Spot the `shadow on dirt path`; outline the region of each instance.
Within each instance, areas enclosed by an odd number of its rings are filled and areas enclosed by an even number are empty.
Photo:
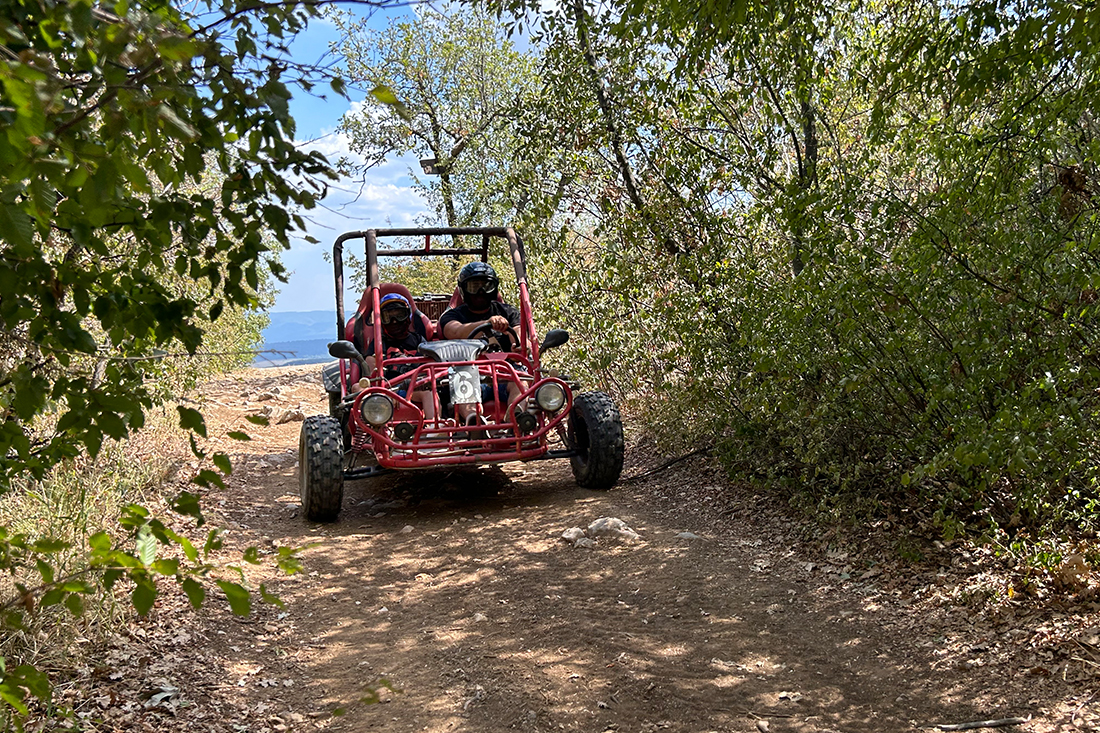
[[[722,480],[702,463],[597,494],[574,485],[567,463],[510,464],[487,469],[393,475],[347,484],[341,519],[330,526],[308,523],[298,515],[296,454],[298,421],[259,430],[234,458],[236,469],[217,504],[230,528],[228,548],[311,545],[302,555],[306,571],[288,578],[261,567],[245,568],[250,583],[264,583],[288,604],[285,611],[266,605],[242,622],[212,608],[199,615],[201,657],[218,679],[191,693],[197,709],[218,710],[219,722],[197,723],[203,716],[182,709],[178,722],[213,730],[450,731],[793,731],[808,732],[906,731],[936,723],[1028,714],[985,692],[982,680],[970,672],[936,666],[935,650],[898,638],[897,607],[878,603],[873,579],[839,585],[810,574],[774,526],[743,521],[708,527],[691,506],[677,504],[678,491],[703,496]],[[326,411],[313,372],[299,368],[249,373],[208,387],[206,414],[213,433],[247,426],[242,417],[274,402],[312,414]],[[600,517],[619,517],[642,536],[640,540],[578,549],[559,538],[565,529],[585,526]],[[277,400],[257,399],[278,385]]]

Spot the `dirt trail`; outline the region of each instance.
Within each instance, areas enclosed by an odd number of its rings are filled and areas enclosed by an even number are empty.
[[[226,440],[217,447],[236,451],[229,487],[206,498],[229,528],[226,558],[248,546],[305,545],[305,573],[287,577],[253,565],[244,569],[251,584],[262,583],[286,601],[287,609],[259,605],[248,619],[233,618],[214,598],[196,615],[178,597],[163,597],[149,619],[121,632],[105,663],[117,676],[98,675],[113,699],[94,711],[102,730],[349,731],[726,731],[906,731],[941,723],[1035,715],[1033,722],[1007,730],[1043,731],[1089,729],[1093,681],[1028,673],[1025,640],[998,631],[950,634],[942,624],[955,610],[921,619],[887,567],[845,567],[845,556],[806,557],[790,537],[791,527],[745,498],[744,511],[722,512],[732,488],[706,464],[690,462],[601,494],[577,488],[564,461],[445,473],[408,473],[348,484],[340,522],[316,526],[298,516],[296,453],[299,421],[257,429],[242,418],[270,404],[275,417],[299,405],[307,415],[326,411],[315,367],[243,371],[203,389],[210,435],[245,428],[255,439],[244,444]],[[559,538],[563,530],[607,516],[622,518],[642,540],[577,550]],[[179,690],[158,706],[124,704],[127,694],[157,688]],[[626,475],[637,473],[648,457],[629,454]],[[148,653],[126,655],[137,637]]]

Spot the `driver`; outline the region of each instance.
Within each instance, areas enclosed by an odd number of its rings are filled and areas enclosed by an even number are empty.
[[[521,318],[520,311],[514,306],[497,300],[499,280],[494,269],[487,263],[476,261],[463,266],[458,276],[458,286],[463,298],[463,304],[447,310],[439,317],[438,326],[446,339],[463,339],[487,323],[494,331],[505,333],[511,328],[518,328]],[[520,395],[520,385],[508,382],[506,393],[495,396],[501,400],[514,401]],[[459,405],[460,418],[468,425],[477,419],[471,405]],[[482,385],[482,401],[487,402],[493,398],[490,385]],[[513,342],[512,348],[517,349],[522,345]],[[524,406],[517,404],[517,410],[523,411]]]
[[[458,286],[462,294],[463,304],[445,311],[437,322],[446,339],[465,339],[476,329],[487,323],[497,332],[506,332],[510,327],[518,327],[520,323],[520,311],[513,306],[497,300],[499,280],[495,271],[489,264],[482,262],[471,262],[462,268],[458,276]]]

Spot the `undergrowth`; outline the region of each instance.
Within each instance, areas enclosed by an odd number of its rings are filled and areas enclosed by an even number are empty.
[[[170,441],[180,439],[181,433],[164,410],[150,411],[146,427],[126,440],[105,442],[97,458],[79,456],[56,466],[41,480],[21,479],[0,500],[0,523],[10,534],[61,541],[71,546],[50,557],[55,577],[79,576],[87,569],[88,537],[116,528],[126,506],[145,503],[155,498],[170,467],[162,447]],[[37,595],[26,596],[21,629],[0,635],[0,654],[8,668],[26,664],[44,671],[59,671],[74,668],[87,650],[99,647],[109,630],[134,609],[127,603],[117,602],[113,593],[87,594],[81,605],[83,613],[77,616],[61,604],[39,608]],[[42,581],[34,567],[12,564],[9,575],[0,578],[0,601],[19,598],[16,583],[32,588]]]

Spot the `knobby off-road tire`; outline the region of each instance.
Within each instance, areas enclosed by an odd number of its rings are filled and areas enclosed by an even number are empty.
[[[340,512],[343,496],[343,440],[341,427],[338,421],[328,416],[318,415],[309,417],[304,421],[300,435],[299,454],[300,493],[304,515],[309,521],[326,522],[334,521]]]
[[[350,449],[352,443],[349,425],[349,418],[348,413],[342,403],[342,395],[338,392],[328,392],[329,411],[329,415],[340,423],[344,450]]]
[[[569,418],[568,433],[578,454],[570,459],[576,483],[585,488],[601,490],[611,488],[617,481],[622,471],[624,459],[624,440],[620,412],[609,396],[600,392],[586,392],[576,396]]]

